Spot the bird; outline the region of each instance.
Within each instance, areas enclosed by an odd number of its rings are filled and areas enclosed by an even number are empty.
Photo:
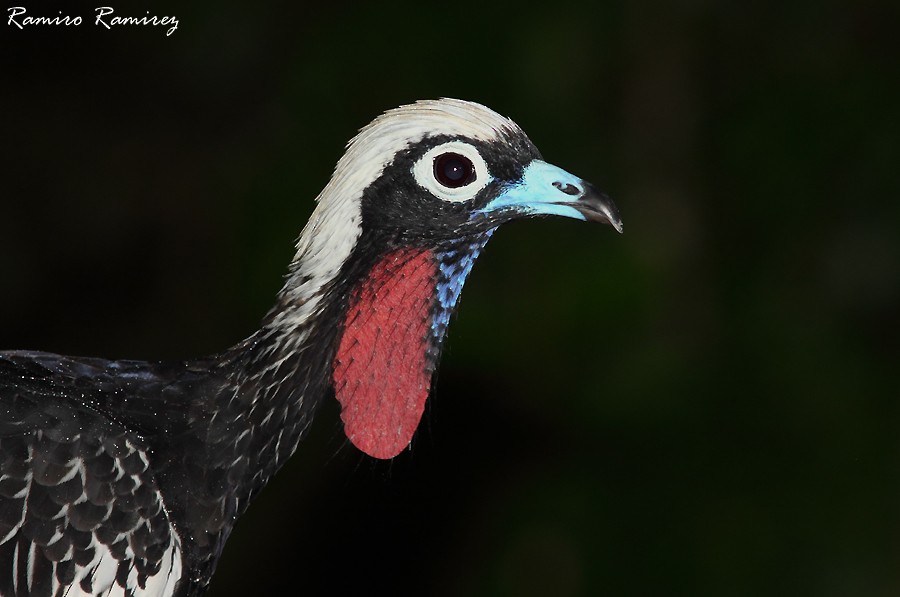
[[[420,101],[386,111],[358,132],[346,147],[296,243],[296,251],[275,304],[252,335],[220,353],[192,360],[156,362],[63,356],[44,352],[13,350],[0,352],[0,596],[198,596],[206,593],[230,532],[258,493],[295,452],[323,399],[337,398],[344,433],[351,444],[374,459],[391,459],[408,448],[422,416],[449,322],[473,264],[499,225],[521,218],[555,216],[609,224],[621,233],[622,222],[614,202],[588,182],[546,161],[518,125],[479,103],[446,98]]]

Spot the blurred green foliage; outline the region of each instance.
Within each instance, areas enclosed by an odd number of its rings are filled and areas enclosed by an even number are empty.
[[[423,97],[452,96],[480,101],[518,121],[550,161],[585,177],[617,198],[626,234],[566,221],[519,222],[499,232],[474,270],[455,321],[433,399],[413,450],[390,463],[371,463],[342,442],[336,405],[325,406],[310,438],[239,525],[224,554],[211,596],[274,594],[281,583],[304,584],[308,594],[513,595],[822,595],[884,596],[900,594],[900,374],[900,151],[898,4],[886,2],[719,3],[696,0],[536,5],[386,3],[154,4],[151,14],[177,14],[180,28],[170,37],[155,29],[2,31],[3,211],[0,217],[0,335],[3,347],[148,359],[181,358],[220,350],[250,333],[278,290],[295,239],[349,137],[382,110]]]

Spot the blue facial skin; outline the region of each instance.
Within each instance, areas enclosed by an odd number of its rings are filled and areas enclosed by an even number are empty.
[[[490,229],[481,236],[468,243],[461,244],[458,248],[437,253],[436,255],[439,267],[439,274],[437,288],[437,300],[431,323],[433,343],[432,347],[439,346],[445,334],[465,281],[479,255],[495,229]]]
[[[484,215],[510,208],[519,214],[542,215],[553,215],[585,220],[585,216],[571,205],[565,205],[577,200],[584,193],[585,185],[581,179],[556,166],[540,160],[535,160],[525,168],[521,181],[507,187],[502,193],[481,209],[473,212],[473,216]],[[567,187],[577,193],[569,194],[561,191]]]

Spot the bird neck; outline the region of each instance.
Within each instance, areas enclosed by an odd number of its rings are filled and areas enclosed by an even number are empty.
[[[411,246],[363,238],[335,277],[327,281],[304,279],[291,287],[291,278],[259,331],[230,352],[231,370],[235,372],[234,391],[219,397],[218,409],[224,412],[211,422],[226,426],[239,419],[252,427],[245,448],[258,464],[246,473],[251,495],[267,481],[293,453],[311,423],[315,410],[323,398],[334,394],[341,404],[345,433],[352,443],[371,456],[389,459],[405,449],[420,421],[447,327],[464,282],[478,254],[492,234],[492,230],[476,238],[442,243],[432,247]]]
[[[224,355],[222,363],[230,381],[216,399],[217,415],[210,420],[208,436],[216,437],[220,428],[223,436],[230,435],[235,443],[235,459],[247,456],[247,468],[240,476],[239,485],[236,489],[242,510],[294,452],[300,440],[307,432],[319,403],[330,391],[329,376],[339,330],[335,324],[342,306],[339,292],[330,288],[322,288],[319,293],[309,295],[302,300],[291,300],[282,293],[276,306],[267,316],[260,330]]]

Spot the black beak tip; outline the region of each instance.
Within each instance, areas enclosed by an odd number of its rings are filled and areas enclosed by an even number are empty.
[[[610,224],[619,233],[623,233],[623,224],[617,208],[614,202],[605,194],[597,190],[592,186],[587,186],[584,193],[574,205],[588,221]]]

